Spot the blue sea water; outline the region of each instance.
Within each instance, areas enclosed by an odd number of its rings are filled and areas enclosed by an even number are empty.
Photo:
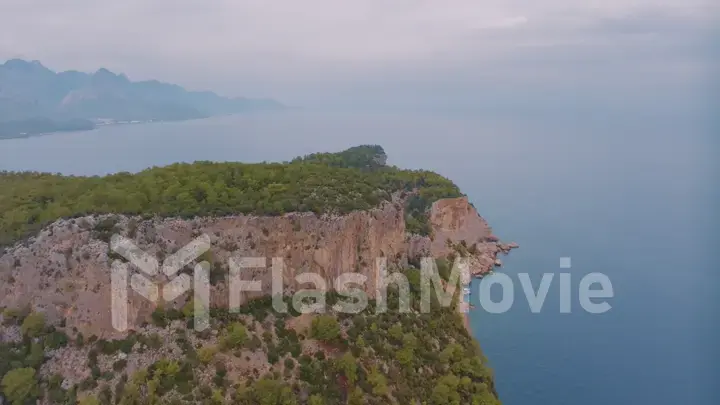
[[[718,375],[718,278],[713,260],[716,236],[718,189],[715,177],[716,142],[709,127],[698,122],[665,120],[660,117],[614,120],[589,117],[538,117],[502,120],[465,116],[327,114],[306,112],[225,117],[186,122],[105,127],[94,131],[0,141],[0,170],[33,170],[85,175],[130,171],[181,161],[277,161],[316,151],[331,151],[362,143],[383,144],[393,165],[435,170],[457,182],[502,239],[521,244],[505,259],[502,271],[514,280],[515,305],[505,314],[489,314],[479,307],[470,314],[472,327],[496,373],[497,387],[505,405],[719,404],[714,385]],[[612,281],[614,296],[608,300],[613,309],[603,314],[587,314],[578,302],[578,284],[584,274],[601,271]],[[516,274],[528,273],[536,288],[543,273],[556,273],[541,313],[531,313]],[[571,274],[572,313],[559,312],[559,275],[563,271]],[[560,257],[571,257],[571,269],[559,268]],[[499,300],[502,292],[495,287],[492,297]]]

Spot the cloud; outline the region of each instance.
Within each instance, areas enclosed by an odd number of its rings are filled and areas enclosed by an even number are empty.
[[[524,24],[528,22],[527,18],[523,16],[513,17],[504,19],[499,21],[491,26],[493,28],[510,28],[518,26]]]
[[[384,83],[390,80],[405,82],[459,80],[478,83],[488,78],[532,81],[534,75],[547,79],[574,73],[583,58],[608,63],[628,64],[633,57],[632,52],[668,53],[667,44],[674,43],[675,50],[695,44],[711,35],[709,27],[720,13],[707,0],[603,0],[580,2],[568,0],[370,0],[354,1],[332,0],[71,0],[0,0],[0,58],[20,57],[40,60],[55,69],[94,70],[101,67],[124,72],[134,79],[158,78],[197,88],[211,88],[232,94],[273,95],[303,102],[324,93],[327,99],[338,96],[353,83]],[[528,63],[536,66],[534,74]]]

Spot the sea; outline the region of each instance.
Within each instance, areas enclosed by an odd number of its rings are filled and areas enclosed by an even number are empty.
[[[456,182],[503,241],[515,241],[521,246],[502,259],[504,264],[487,282],[502,274],[512,281],[509,287],[491,283],[489,300],[513,299],[513,304],[504,313],[490,313],[478,301],[470,314],[472,330],[495,372],[497,390],[505,405],[717,404],[719,310],[717,253],[718,205],[720,195],[716,178],[717,134],[708,123],[660,116],[631,117],[576,116],[486,117],[479,113],[358,113],[311,111],[289,111],[220,117],[182,122],[108,126],[85,132],[63,133],[0,141],[0,170],[28,170],[78,175],[99,175],[124,171],[135,172],[176,162],[209,161],[283,161],[315,151],[337,151],[357,144],[380,144],[385,148],[391,165],[434,170]],[[612,297],[592,301],[609,303],[609,310],[601,314],[587,312],[581,303],[580,284],[585,275],[601,272],[612,285]],[[532,312],[519,278],[523,273],[537,289],[544,274],[552,278],[544,304],[538,312]],[[570,311],[560,311],[561,276],[569,277]],[[473,300],[479,300],[480,281],[472,283]]]

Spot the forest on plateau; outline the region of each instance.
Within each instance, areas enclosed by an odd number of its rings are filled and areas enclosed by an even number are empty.
[[[433,294],[429,312],[421,310],[421,274],[412,262],[389,270],[407,276],[409,295],[401,300],[398,285],[390,284],[384,312],[373,299],[362,313],[347,313],[335,309],[340,297],[337,292],[303,298],[304,305],[324,300],[325,313],[300,313],[292,306],[292,296],[283,297],[290,310],[284,313],[273,310],[273,297],[268,296],[248,301],[235,313],[221,307],[203,308],[209,312],[209,328],[197,332],[194,328],[196,305],[190,294],[174,304],[149,307],[147,315],[130,332],[113,336],[87,336],[68,320],[66,312],[53,319],[40,306],[6,301],[0,312],[0,403],[19,405],[41,404],[84,405],[387,405],[499,405],[493,375],[476,341],[465,327],[457,306],[461,289],[457,289],[450,306],[444,306]],[[428,208],[440,198],[461,196],[454,183],[433,172],[403,170],[386,164],[387,158],[382,147],[367,144],[336,153],[311,154],[288,162],[255,164],[199,162],[152,168],[136,174],[122,173],[101,177],[79,177],[40,173],[1,173],[0,178],[0,244],[11,244],[60,218],[109,213],[148,216],[186,217],[243,214],[276,215],[298,211],[332,215],[370,209],[400,193],[405,197],[407,231],[420,234],[429,234]],[[435,270],[447,285],[452,262],[438,257]],[[71,286],[72,276],[58,271],[53,276],[52,284]],[[224,276],[211,279],[212,284],[228,283]],[[101,222],[95,229],[99,232],[113,228]],[[211,255],[202,256],[216,269]]]
[[[121,173],[100,177],[82,177],[32,172],[0,172],[0,246],[7,245],[32,234],[56,219],[106,213],[170,217],[217,216],[240,214],[279,215],[290,212],[313,212],[317,214],[343,214],[356,210],[367,210],[389,200],[395,192],[412,193],[407,202],[407,232],[427,235],[430,231],[426,211],[436,199],[461,196],[458,187],[448,179],[429,171],[400,169],[386,164],[386,153],[378,145],[363,145],[337,153],[314,154],[283,163],[219,163],[207,162],[183,163],[151,168],[135,174]]]

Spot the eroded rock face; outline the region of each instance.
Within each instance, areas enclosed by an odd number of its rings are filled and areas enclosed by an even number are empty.
[[[114,231],[132,239],[138,247],[162,260],[202,234],[209,235],[212,244],[211,257],[217,281],[211,290],[211,303],[217,306],[227,306],[229,301],[227,283],[222,281],[222,275],[227,273],[230,258],[261,257],[266,259],[266,268],[244,269],[241,273],[242,280],[261,280],[263,289],[262,293],[245,293],[240,302],[271,292],[271,258],[281,258],[284,264],[285,294],[298,289],[293,277],[304,272],[315,272],[326,280],[330,289],[339,275],[345,272],[359,272],[367,277],[366,291],[373,294],[378,270],[375,265],[376,258],[386,257],[389,266],[406,266],[409,258],[426,255],[440,257],[453,253],[452,245],[463,241],[472,248],[471,271],[476,274],[486,273],[494,267],[497,253],[509,251],[509,246],[497,242],[485,220],[481,218],[466,198],[437,200],[430,212],[433,238],[406,234],[402,199],[386,203],[377,209],[340,216],[318,216],[306,213],[296,213],[278,217],[237,216],[212,218],[143,220],[139,217],[113,216],[95,216],[57,221],[26,242],[9,249],[0,258],[0,307],[20,308],[29,306],[34,310],[44,312],[50,322],[65,318],[67,327],[75,327],[87,336],[111,337],[117,335],[111,325],[110,307],[111,297],[110,265],[117,257],[110,251],[107,232],[103,234],[97,230],[100,223],[110,217],[118,221]],[[152,314],[155,305],[130,290],[129,294],[128,319],[130,325],[138,325]],[[190,294],[186,293],[169,305],[180,306],[187,301]],[[159,275],[156,281],[162,284],[169,279]]]

